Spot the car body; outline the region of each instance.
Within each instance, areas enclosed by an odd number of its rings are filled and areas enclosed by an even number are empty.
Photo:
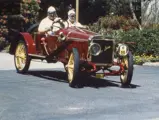
[[[97,33],[88,30],[75,27],[60,28],[54,35],[47,35],[39,33],[34,30],[38,25],[30,28],[27,32],[19,32],[16,39],[17,39],[15,47],[12,51],[15,51],[14,56],[15,66],[18,73],[25,73],[28,71],[31,59],[36,59],[45,60],[50,63],[62,62],[67,73],[68,77],[69,86],[74,87],[81,82],[80,81],[79,76],[82,75],[91,76],[102,77],[110,75],[116,75],[120,76],[120,78],[122,85],[129,85],[131,82],[133,74],[133,56],[127,45],[123,43],[116,43],[114,39],[105,38]],[[112,70],[111,67],[114,66],[118,66],[118,70]],[[102,72],[98,72],[102,70]]]

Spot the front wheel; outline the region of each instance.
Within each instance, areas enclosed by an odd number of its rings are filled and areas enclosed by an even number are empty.
[[[71,53],[69,59],[67,66],[67,70],[68,78],[69,86],[71,87],[75,87],[77,85],[78,79],[79,64],[79,54],[77,49],[75,48],[73,48]]]
[[[124,72],[121,73],[120,78],[121,82],[123,86],[128,85],[130,85],[132,79],[133,73],[133,56],[131,52],[129,52],[127,56],[122,58],[121,61],[121,63],[124,67]]]
[[[27,72],[29,68],[31,59],[30,58],[28,55],[27,50],[27,49],[26,45],[24,41],[19,41],[17,45],[14,57],[14,61],[16,69],[18,73],[22,73],[22,74]]]

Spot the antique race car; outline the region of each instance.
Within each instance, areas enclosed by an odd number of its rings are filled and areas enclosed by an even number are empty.
[[[80,75],[94,76],[102,78],[109,75],[116,75],[120,76],[121,84],[124,85],[129,85],[131,82],[133,74],[133,56],[127,45],[123,43],[116,43],[114,39],[109,39],[102,36],[98,34],[88,30],[75,27],[70,27],[64,28],[60,27],[60,29],[53,35],[47,35],[38,33],[35,29],[39,25],[35,25],[28,30],[28,32],[20,32],[16,37],[16,44],[13,50],[14,52],[14,56],[15,66],[18,73],[26,73],[28,70],[32,59],[36,59],[45,60],[50,63],[62,62],[67,73],[69,85],[70,87],[74,87],[82,81]],[[118,66],[116,70],[111,70],[112,66]],[[57,26],[52,26],[55,27]]]

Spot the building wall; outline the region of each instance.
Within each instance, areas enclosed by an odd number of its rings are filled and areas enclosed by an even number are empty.
[[[142,0],[141,5],[141,7],[142,11],[141,9],[142,17],[141,15],[142,23],[143,25],[152,24],[159,24],[159,0]]]

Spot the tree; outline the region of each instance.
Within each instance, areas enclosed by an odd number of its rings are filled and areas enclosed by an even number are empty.
[[[140,31],[142,28],[138,20],[134,11],[132,0],[129,0],[129,3],[131,14],[133,18],[137,23],[139,27]]]

